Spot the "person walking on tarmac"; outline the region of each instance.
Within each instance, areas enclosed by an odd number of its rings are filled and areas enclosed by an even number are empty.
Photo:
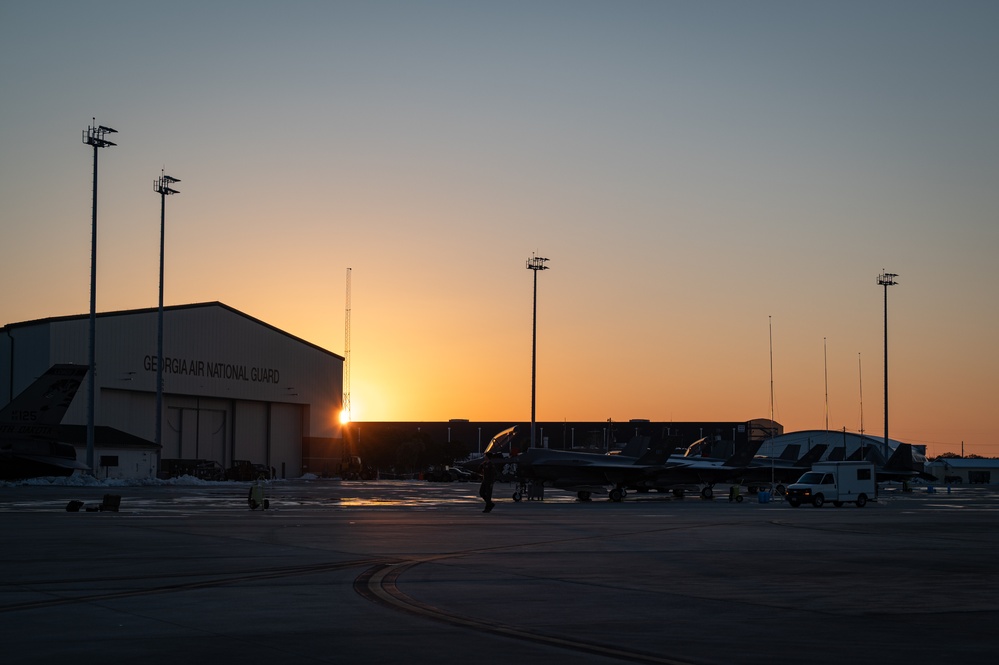
[[[486,504],[483,512],[487,513],[491,511],[495,505],[492,499],[493,485],[496,478],[496,470],[487,454],[480,468],[482,479],[479,492]]]
[[[264,476],[261,474],[253,485],[250,486],[248,497],[248,505],[251,510],[256,510],[259,506],[266,510],[269,508],[269,500],[264,497],[264,488],[263,486]]]

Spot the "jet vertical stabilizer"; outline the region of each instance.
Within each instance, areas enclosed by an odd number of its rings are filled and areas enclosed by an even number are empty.
[[[0,411],[0,478],[15,479],[54,475],[71,475],[75,469],[87,469],[87,466],[77,461],[75,447],[58,441],[59,427],[88,370],[86,366],[67,364],[56,364],[18,395]]]

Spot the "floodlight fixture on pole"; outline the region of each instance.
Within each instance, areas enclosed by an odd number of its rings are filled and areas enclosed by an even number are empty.
[[[878,277],[877,281],[878,285],[884,286],[884,438],[885,452],[887,452],[889,444],[889,401],[888,358],[888,310],[887,299],[888,287],[898,283],[894,280],[899,274],[889,273],[883,271]]]
[[[161,177],[153,181],[153,190],[161,195],[160,243],[159,266],[159,288],[157,334],[156,406],[155,427],[155,442],[158,446],[162,446],[162,413],[163,391],[163,366],[164,362],[163,343],[164,272],[165,220],[165,196],[180,193],[171,186],[181,180],[167,175],[161,169]]]
[[[112,147],[118,145],[105,137],[118,131],[103,125],[97,125],[94,117],[92,125],[82,132],[83,143],[93,147],[92,227],[91,250],[91,271],[88,358],[87,446],[86,463],[90,470],[90,475],[96,475],[94,464],[95,414],[95,385],[96,363],[95,357],[96,305],[97,228],[98,154],[98,148]]]
[[[532,379],[530,444],[531,448],[535,448],[536,403],[536,332],[537,310],[537,275],[538,271],[548,269],[546,265],[548,258],[538,257],[532,254],[532,257],[527,260],[526,264],[526,268],[533,271],[533,308],[532,331]]]

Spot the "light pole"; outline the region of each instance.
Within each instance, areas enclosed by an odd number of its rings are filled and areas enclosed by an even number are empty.
[[[532,333],[532,383],[531,406],[531,423],[530,434],[531,448],[535,447],[536,402],[536,331],[537,309],[537,275],[538,271],[548,269],[545,264],[548,260],[547,258],[537,257],[532,254],[531,258],[526,261],[526,268],[533,271],[533,310]]]
[[[896,284],[895,278],[899,275],[892,273],[888,273],[883,271],[878,277],[877,284],[884,286],[884,439],[885,451],[887,454],[889,443],[889,397],[888,386],[889,382],[888,377],[888,316],[887,299],[888,287]]]
[[[96,310],[97,225],[98,157],[98,149],[117,145],[106,139],[107,134],[118,133],[113,129],[102,125],[96,126],[95,118],[92,118],[92,125],[83,132],[83,143],[93,147],[93,179],[92,212],[91,273],[88,356],[88,373],[87,458],[86,463],[92,475],[96,475],[94,468],[94,450],[95,400],[95,375],[96,371],[95,352]]]
[[[156,405],[155,428],[155,442],[162,450],[162,412],[163,390],[163,317],[164,271],[165,219],[165,199],[167,195],[180,193],[171,186],[181,180],[166,175],[161,169],[161,177],[153,181],[153,190],[161,195],[160,245],[159,264],[159,287],[157,335]]]

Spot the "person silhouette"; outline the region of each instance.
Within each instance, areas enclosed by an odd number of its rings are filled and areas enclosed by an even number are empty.
[[[487,513],[491,511],[495,505],[492,499],[493,485],[496,478],[496,470],[487,454],[480,468],[482,479],[480,486],[479,493],[486,504],[483,512]]]

